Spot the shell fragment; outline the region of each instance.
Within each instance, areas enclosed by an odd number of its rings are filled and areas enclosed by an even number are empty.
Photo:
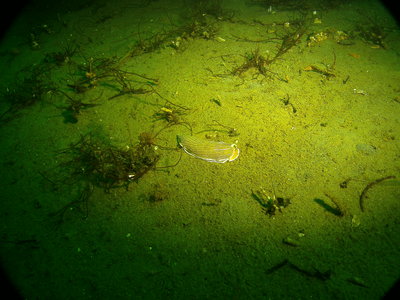
[[[219,142],[207,140],[199,139],[195,137],[191,136],[177,136],[177,141],[178,143],[186,153],[193,156],[210,162],[223,163],[228,161],[232,161],[238,158],[240,151],[235,144],[231,144],[223,142]]]

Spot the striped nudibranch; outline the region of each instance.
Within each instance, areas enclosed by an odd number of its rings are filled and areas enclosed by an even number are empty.
[[[209,140],[201,139],[191,136],[177,136],[178,143],[186,153],[193,156],[210,162],[223,163],[228,161],[232,161],[238,158],[240,150],[238,149],[236,144],[231,144],[223,142],[218,142]]]

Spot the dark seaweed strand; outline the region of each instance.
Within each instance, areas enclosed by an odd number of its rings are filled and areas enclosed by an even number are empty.
[[[280,269],[289,263],[288,259],[286,259],[270,268],[265,271],[266,274],[271,274]]]
[[[324,193],[326,197],[327,197],[333,202],[336,207],[335,206],[336,213],[334,214],[340,217],[344,216],[345,214],[345,213],[338,201],[334,198],[326,193]]]
[[[364,212],[364,200],[365,196],[369,189],[376,185],[385,180],[391,179],[395,179],[396,177],[392,175],[393,176],[389,176],[381,178],[380,178],[374,181],[369,183],[363,190],[360,196],[359,201],[359,205],[362,212]]]

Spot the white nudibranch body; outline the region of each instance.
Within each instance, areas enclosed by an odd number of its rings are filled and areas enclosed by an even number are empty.
[[[239,155],[240,151],[235,144],[231,144],[227,143],[201,139],[191,136],[177,136],[178,143],[186,153],[200,159],[205,160],[211,162],[219,163],[223,163],[237,159]]]

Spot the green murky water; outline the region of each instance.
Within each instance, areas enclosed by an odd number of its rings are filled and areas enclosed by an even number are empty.
[[[5,274],[24,298],[95,299],[251,299],[380,299],[399,278],[400,244],[399,209],[400,143],[400,30],[389,11],[379,1],[189,1],[118,1],[70,1],[66,4],[36,1],[24,9],[5,33],[0,50],[0,61],[2,69],[0,115],[1,260]],[[240,151],[239,159],[222,164],[209,162],[187,155],[177,145],[176,135],[192,135],[199,139],[236,144]]]

